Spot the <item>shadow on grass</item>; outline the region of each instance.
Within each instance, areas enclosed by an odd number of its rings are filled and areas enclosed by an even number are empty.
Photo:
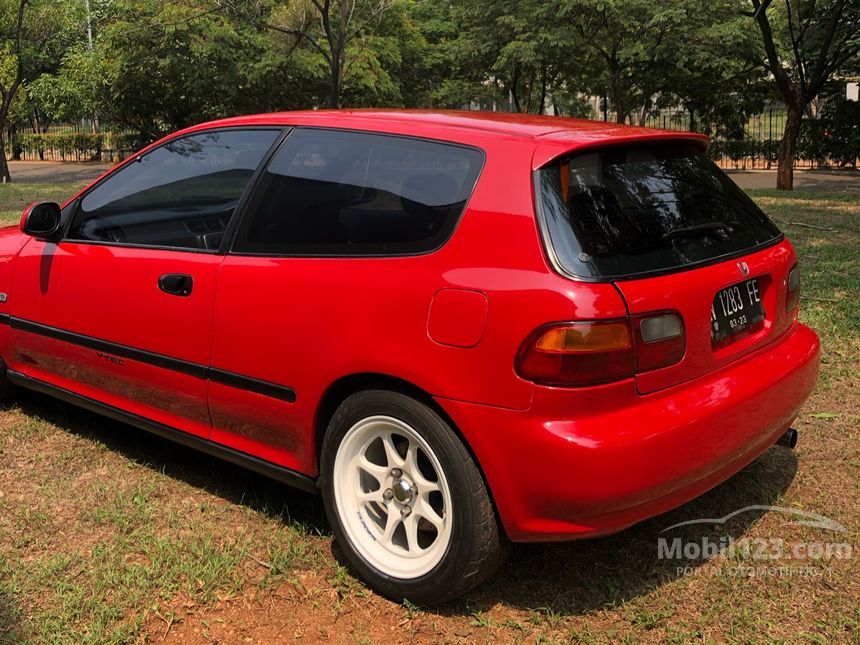
[[[582,614],[639,597],[684,574],[677,569],[686,565],[694,568],[703,562],[657,558],[657,541],[661,531],[677,523],[700,518],[719,518],[745,507],[773,505],[793,480],[798,465],[793,451],[775,446],[727,482],[681,507],[609,537],[556,544],[515,545],[502,573],[466,598],[432,610],[442,615],[468,615],[488,609],[497,603],[556,614]],[[25,413],[43,418],[76,435],[101,443],[131,460],[263,514],[287,522],[311,534],[329,533],[320,498],[291,488],[234,465],[117,422],[34,393],[23,392],[17,403]],[[767,511],[755,510],[740,514],[724,525],[692,525],[662,535],[701,543],[702,538],[741,537]]]
[[[665,514],[652,518],[614,535],[595,539],[544,545],[515,545],[504,573],[462,603],[443,612],[463,613],[465,604],[469,613],[486,609],[499,602],[525,609],[534,609],[547,614],[583,614],[643,596],[681,575],[688,575],[704,563],[703,559],[658,558],[658,538],[666,538],[669,545],[675,537],[682,538],[682,543],[694,542],[701,545],[703,538],[719,543],[722,538],[741,538],[767,511],[751,510],[734,517],[723,525],[695,524],[660,533],[677,523],[704,518],[721,518],[744,507],[774,505],[796,475],[797,463],[794,453],[784,447],[773,447],[732,478],[698,498]]]
[[[322,505],[318,497],[280,483],[236,465],[138,429],[41,394],[18,389],[14,402],[25,414],[46,420],[73,434],[105,445],[109,450],[120,453],[129,460],[206,491],[232,503],[241,505],[313,535],[329,532]]]
[[[17,605],[14,601],[3,588],[3,581],[0,579],[0,645],[15,644],[22,642],[19,632],[19,613]]]

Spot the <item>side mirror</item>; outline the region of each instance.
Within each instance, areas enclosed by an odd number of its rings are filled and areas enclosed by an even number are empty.
[[[40,240],[53,241],[60,231],[61,223],[61,210],[58,204],[51,202],[42,202],[32,204],[25,209],[20,222],[20,230],[24,233]]]

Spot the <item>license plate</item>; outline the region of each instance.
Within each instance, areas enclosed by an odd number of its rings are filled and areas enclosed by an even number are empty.
[[[711,317],[712,328],[711,332],[713,345],[719,344],[734,336],[747,332],[764,320],[765,314],[761,296],[760,284],[758,279],[750,279],[722,289],[717,292],[712,302]]]

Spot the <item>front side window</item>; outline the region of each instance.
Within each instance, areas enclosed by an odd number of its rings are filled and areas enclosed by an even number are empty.
[[[439,247],[450,236],[474,187],[483,162],[483,153],[473,148],[395,136],[307,128],[294,130],[263,173],[238,234],[233,250],[241,253],[287,255],[382,255],[426,252]]]
[[[175,139],[149,152],[123,167],[85,195],[80,204],[67,237],[71,239],[196,249],[217,249],[223,238],[224,232],[251,177],[279,135],[280,130],[260,130],[239,129],[205,132]]]
[[[656,144],[647,146],[608,148],[560,159],[537,171],[541,211],[551,247],[565,272],[581,277],[622,278],[689,267],[751,250],[779,239],[781,232],[743,191],[697,148],[689,145]]]

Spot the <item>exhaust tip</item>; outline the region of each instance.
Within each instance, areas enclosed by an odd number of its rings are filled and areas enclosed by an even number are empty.
[[[793,428],[789,428],[777,441],[776,443],[791,449],[794,449],[797,443],[798,435],[797,430]]]

